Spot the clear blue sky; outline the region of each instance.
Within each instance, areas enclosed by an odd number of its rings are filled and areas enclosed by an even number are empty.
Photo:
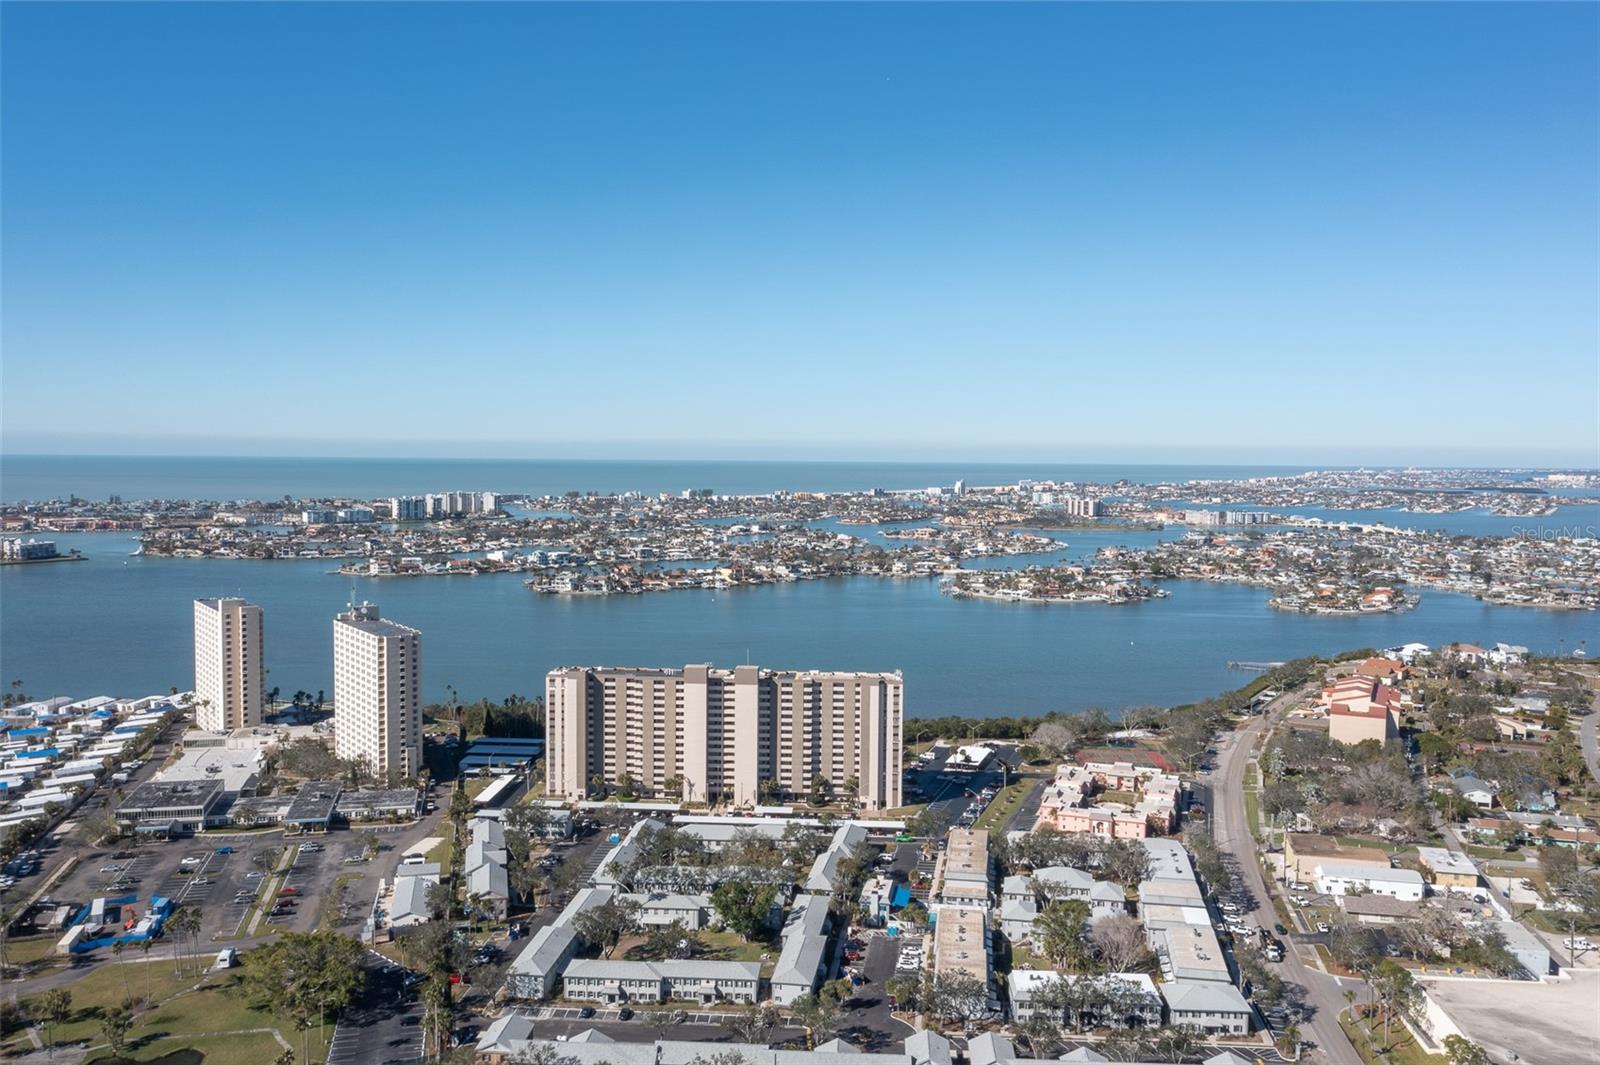
[[[570,6],[6,4],[3,49],[3,445],[8,451],[859,457],[1600,463],[1600,220],[1597,216],[1597,5]]]

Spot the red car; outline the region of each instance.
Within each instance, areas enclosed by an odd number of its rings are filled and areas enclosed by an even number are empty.
[[[283,897],[294,896],[299,894],[299,890],[291,886],[287,886],[279,889],[278,896]]]

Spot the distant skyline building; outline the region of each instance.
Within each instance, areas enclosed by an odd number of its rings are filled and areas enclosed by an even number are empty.
[[[359,758],[381,777],[393,772],[403,777],[414,776],[421,767],[420,631],[381,617],[377,605],[362,602],[337,615],[333,623],[335,752],[339,758]]]
[[[546,687],[547,792],[554,797],[586,799],[625,782],[644,795],[749,805],[773,797],[809,794],[816,779],[826,780],[834,797],[859,800],[866,809],[882,809],[900,806],[903,679],[899,672],[829,672],[765,670],[751,664],[723,670],[701,663],[677,669],[566,667],[549,672]]]
[[[261,724],[265,695],[263,613],[260,607],[238,598],[195,599],[194,604],[196,725],[201,729],[218,733]]]

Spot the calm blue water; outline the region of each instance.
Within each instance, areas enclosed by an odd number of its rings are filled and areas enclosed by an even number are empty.
[[[442,699],[449,683],[465,698],[539,693],[544,672],[560,663],[674,665],[697,661],[905,671],[909,712],[986,714],[1181,702],[1240,685],[1250,676],[1224,668],[1228,660],[1276,660],[1367,645],[1505,640],[1544,651],[1571,650],[1583,638],[1600,650],[1597,615],[1488,606],[1464,597],[1427,593],[1417,610],[1398,615],[1322,619],[1266,609],[1263,589],[1204,583],[1169,583],[1172,598],[1133,606],[1034,606],[948,599],[931,580],[842,579],[718,592],[678,592],[611,598],[559,598],[530,594],[516,575],[354,580],[331,575],[331,562],[248,562],[130,558],[136,539],[119,533],[57,536],[92,557],[86,562],[0,569],[0,678],[22,679],[29,694],[135,695],[192,685],[192,598],[239,594],[264,606],[270,683],[286,691],[331,689],[331,618],[353,593],[424,632],[424,685],[430,699]],[[1072,558],[1092,548],[1091,536],[1118,543],[1138,534],[1063,534]]]
[[[8,502],[77,496],[89,499],[191,498],[217,500],[351,496],[365,498],[445,490],[484,490],[541,495],[575,491],[620,492],[634,490],[650,493],[708,487],[722,494],[758,494],[780,489],[828,491],[922,488],[964,479],[971,484],[1013,483],[1021,479],[1062,479],[1111,483],[1120,479],[1145,483],[1299,474],[1308,467],[1250,466],[979,463],[573,460],[343,459],[299,458],[204,458],[0,455],[0,499]]]

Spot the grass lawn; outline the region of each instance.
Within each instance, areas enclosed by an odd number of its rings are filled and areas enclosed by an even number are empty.
[[[974,825],[975,829],[993,834],[998,833],[1011,815],[1015,812],[1032,790],[1038,786],[1038,781],[1030,779],[1009,785],[1000,791],[990,803]]]
[[[1385,1048],[1382,1025],[1374,1019],[1351,1020],[1348,1016],[1341,1015],[1340,1024],[1363,1060],[1371,1065],[1438,1065],[1445,1060],[1443,1056],[1427,1053],[1397,1018],[1391,1023],[1390,1036],[1391,1043]]]
[[[130,1046],[126,1053],[127,1061],[153,1061],[175,1051],[191,1049],[203,1053],[205,1065],[262,1065],[275,1061],[283,1050],[270,1033],[251,1033],[201,1037],[187,1036],[152,1037],[136,1046]],[[282,1034],[293,1043],[298,1060],[299,1047],[298,1033],[289,1031]],[[312,1032],[313,1055],[324,1055],[326,1051],[317,1049],[316,1035]],[[109,1051],[96,1052],[94,1061],[104,1061],[109,1055]]]
[[[1515,860],[1519,858],[1521,852],[1496,847],[1473,844],[1465,844],[1464,849],[1472,857],[1487,860]]]
[[[22,938],[8,938],[6,942],[5,955],[8,964],[21,965],[39,961],[50,956],[56,944],[59,940],[58,936],[45,935]]]
[[[159,1004],[139,1014],[129,1036],[133,1060],[149,1060],[185,1046],[206,1050],[206,1065],[246,1065],[274,1060],[281,1049],[269,1033],[239,1034],[250,1029],[277,1029],[298,1048],[299,1036],[287,1022],[269,1013],[249,1008],[239,991],[239,976],[235,973],[195,975],[191,969],[180,978],[169,961],[148,964],[103,964],[71,985],[73,1017],[52,1032],[57,1043],[86,1042],[92,1045],[100,1042],[99,1018],[101,1009],[119,1004],[129,992]],[[313,1029],[309,1036],[313,1056],[324,1055],[332,1017],[328,1028],[321,1036]]]
[[[878,815],[884,819],[899,820],[909,820],[919,815],[926,810],[929,804],[928,802],[920,802],[896,808],[884,810]]]
[[[1332,837],[1339,843],[1348,846],[1377,848],[1392,854],[1413,849],[1410,844],[1403,844],[1393,843],[1374,836],[1350,835]]]
[[[753,961],[762,963],[763,975],[770,975],[782,945],[760,940],[747,942],[736,932],[725,930],[701,930],[695,933],[709,947],[702,956],[709,959],[728,961]],[[611,956],[616,959],[640,960],[639,954],[633,952],[647,941],[645,935],[624,936],[618,943]]]
[[[712,947],[707,956],[722,960],[749,961],[761,961],[763,954],[769,955],[769,960],[775,958],[782,947],[765,941],[745,942],[737,932],[726,930],[707,930],[698,933]]]
[[[425,861],[438,864],[442,870],[449,870],[452,859],[452,841],[453,829],[447,821],[441,823],[440,829],[444,834],[440,842],[426,853]]]

